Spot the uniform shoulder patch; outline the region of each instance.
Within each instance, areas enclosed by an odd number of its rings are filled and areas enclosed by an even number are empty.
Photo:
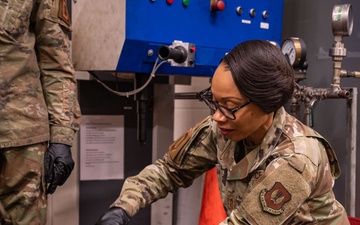
[[[63,21],[68,25],[70,26],[71,25],[69,12],[67,8],[67,4],[66,0],[60,0],[59,3],[59,10],[58,14],[59,18]]]
[[[291,200],[291,195],[286,189],[280,182],[276,182],[270,190],[264,189],[260,192],[260,199],[263,210],[271,214],[276,215],[280,215],[284,210],[284,204],[289,201]]]
[[[187,131],[179,138],[169,146],[169,154],[172,160],[174,160],[177,155],[182,148],[187,142],[190,139],[193,132],[192,133],[192,128],[191,128]]]
[[[169,146],[169,149],[168,154],[169,154],[171,159],[174,160],[177,156],[181,150],[191,138],[194,138],[193,135],[196,135],[202,128],[208,124],[208,121],[210,117],[206,117],[205,119],[198,123],[192,128],[191,128],[185,132],[185,133]]]

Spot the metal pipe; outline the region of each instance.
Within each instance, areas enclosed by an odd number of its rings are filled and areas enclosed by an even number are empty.
[[[351,77],[360,78],[360,72],[358,71],[354,71],[340,70],[340,77]]]
[[[313,125],[311,121],[312,121],[311,115],[310,112],[310,107],[307,105],[305,105],[304,112],[305,118],[305,122],[307,126],[312,127],[312,125]]]
[[[184,92],[186,93],[175,93],[175,99],[199,99],[199,93],[195,92],[186,92],[188,93]]]
[[[305,102],[309,101],[313,99],[318,100],[329,99],[348,98],[350,94],[348,91],[340,88],[339,85],[332,85],[332,87],[330,88],[318,88],[306,87],[302,87],[299,94],[301,99],[305,100]]]
[[[320,100],[329,99],[334,99],[349,98],[350,94],[348,90],[341,89],[339,85],[333,84],[331,88],[316,88],[301,86],[297,86],[294,92],[292,102],[291,104],[293,116],[296,112],[296,101],[303,101],[305,104],[304,110],[305,120],[306,125],[313,127],[314,122],[313,113],[313,107],[316,101]]]
[[[333,85],[340,85],[340,73],[342,61],[345,56],[346,58],[347,51],[345,47],[344,48],[344,44],[342,41],[342,37],[340,36],[335,36],[335,41],[332,48],[330,49],[329,54],[332,58],[333,62]]]
[[[292,115],[296,118],[300,120],[300,102],[297,98],[293,97],[291,100],[290,111],[291,115]]]
[[[147,115],[149,112],[149,102],[150,96],[148,87],[147,87],[135,95],[135,99],[137,104],[137,140],[141,143],[139,144],[144,144],[146,143],[147,133],[146,127],[147,123]],[[145,76],[141,74],[136,74],[135,79],[135,86],[138,87],[143,85],[146,81]]]
[[[351,93],[347,101],[347,111],[346,118],[347,133],[346,142],[346,162],[345,168],[346,166],[345,181],[345,206],[346,210],[350,216],[355,216],[356,202],[356,143],[357,133],[356,129],[357,125],[357,88],[352,88],[348,91]]]

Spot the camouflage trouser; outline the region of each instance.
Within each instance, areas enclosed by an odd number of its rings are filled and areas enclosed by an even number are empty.
[[[43,166],[44,154],[47,148],[46,142],[27,146],[0,149],[0,200],[4,207],[13,225],[46,225],[46,215],[47,201],[45,191],[45,185],[43,173]]]

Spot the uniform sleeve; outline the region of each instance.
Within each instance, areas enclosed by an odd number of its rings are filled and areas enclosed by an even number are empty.
[[[41,75],[41,79],[43,91],[48,109],[50,124],[50,142],[55,143],[63,143],[72,146],[74,133],[79,129],[79,125],[81,121],[81,116],[80,109],[77,98],[77,87],[76,80],[74,76],[74,69],[70,57],[70,46],[69,42],[70,20],[69,14],[66,7],[66,0],[40,0],[38,6],[38,10],[36,15],[34,15],[33,21],[35,25],[35,30],[37,43],[36,47]]]
[[[210,118],[190,129],[169,147],[169,152],[165,155],[163,159],[158,160],[153,164],[148,166],[137,175],[126,179],[119,197],[111,206],[120,207],[126,210],[129,215],[133,216],[142,208],[166,196],[170,192],[172,193],[181,187],[187,187],[191,185],[195,179],[208,170],[214,167],[216,163],[216,148],[214,147],[210,124]]]

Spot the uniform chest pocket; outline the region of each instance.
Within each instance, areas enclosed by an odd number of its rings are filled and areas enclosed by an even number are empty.
[[[240,179],[239,175],[238,177],[237,177],[233,175],[225,168],[224,168],[219,164],[217,165],[216,165],[218,172],[219,187],[221,195],[223,202],[228,214],[233,210],[237,208],[241,203],[242,199],[248,188],[248,181],[245,179]]]
[[[34,5],[34,1],[24,0],[9,0],[7,1],[3,1],[1,7],[0,5],[0,10],[1,26],[5,31],[15,39],[19,36],[23,34],[29,29],[31,13]]]

